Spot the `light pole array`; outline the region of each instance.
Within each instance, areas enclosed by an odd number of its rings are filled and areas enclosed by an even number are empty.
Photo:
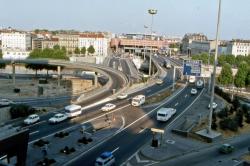
[[[148,12],[152,17],[151,22],[151,41],[152,39],[153,26],[153,22],[154,20],[153,19],[154,15],[158,14],[157,13],[157,10],[155,9],[149,9]],[[149,76],[151,76],[152,61],[152,56],[151,58],[152,54],[152,53],[153,45],[150,51],[150,55],[149,59],[150,57],[149,62]]]
[[[209,135],[211,132],[212,120],[213,110],[214,94],[215,79],[216,73],[217,58],[218,54],[218,50],[219,34],[220,23],[221,7],[221,0],[219,0],[218,18],[217,23],[216,40],[215,56],[214,61],[213,73],[213,77],[211,79],[212,86],[210,102],[210,107],[209,120],[208,127],[207,131]]]

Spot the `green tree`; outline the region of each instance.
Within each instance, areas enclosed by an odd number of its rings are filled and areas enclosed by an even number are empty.
[[[230,64],[224,64],[222,68],[221,72],[218,78],[219,83],[223,85],[223,86],[227,86],[233,83],[233,76],[231,66]]]
[[[234,82],[235,86],[240,88],[245,87],[246,83],[246,81],[248,73],[248,66],[246,62],[241,62],[243,63],[239,63],[241,64],[239,65],[237,73],[235,77],[235,81]]]
[[[80,50],[77,46],[74,51],[75,54],[80,54]]]
[[[95,50],[93,46],[91,45],[90,45],[87,50],[89,54],[94,54],[95,52]]]
[[[86,47],[82,47],[81,50],[81,54],[85,55],[86,53]]]
[[[0,49],[0,60],[2,57],[2,51]]]
[[[58,45],[54,45],[53,48],[55,50],[60,50],[60,46]]]
[[[246,79],[246,85],[249,86],[250,84],[250,71],[249,69]]]
[[[242,62],[247,61],[247,59],[246,61],[247,57],[240,55],[238,55],[235,60],[235,65],[237,65],[239,67]]]

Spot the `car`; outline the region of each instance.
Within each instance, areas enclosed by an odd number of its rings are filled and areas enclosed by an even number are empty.
[[[110,166],[115,165],[115,158],[112,153],[112,152],[107,151],[105,152],[104,152],[97,158],[95,162],[95,166]]]
[[[24,124],[28,125],[33,124],[39,121],[40,119],[40,117],[36,114],[31,114],[33,115],[29,115],[24,121]]]
[[[163,84],[163,80],[161,79],[157,79],[156,82],[156,84],[160,85]]]
[[[116,97],[119,99],[124,99],[128,97],[129,96],[125,93],[122,93]]]
[[[217,107],[217,103],[213,102],[212,107],[214,109],[218,108]],[[210,108],[210,104],[209,103],[208,108]]]
[[[103,111],[109,111],[115,108],[116,106],[116,105],[109,103],[107,104],[100,109]]]
[[[0,106],[8,106],[12,104],[14,104],[14,102],[8,99],[0,99]]]
[[[189,83],[195,83],[195,81],[196,77],[194,76],[190,76],[189,79]]]
[[[219,148],[219,152],[224,154],[228,154],[233,152],[235,149],[232,145],[228,144],[224,144]]]
[[[52,118],[49,119],[49,123],[54,124],[61,122],[67,119],[68,117],[67,118],[66,114],[58,113],[59,114],[55,114]]]
[[[191,90],[191,94],[194,95],[198,94],[197,93],[197,89],[193,88]]]

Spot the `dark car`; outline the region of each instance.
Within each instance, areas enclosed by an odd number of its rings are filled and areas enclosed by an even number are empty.
[[[232,145],[228,144],[224,144],[220,147],[219,151],[220,153],[227,154],[232,153],[235,149]]]

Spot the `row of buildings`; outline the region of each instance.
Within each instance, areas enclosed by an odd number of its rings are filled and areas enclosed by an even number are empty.
[[[207,36],[201,33],[193,33],[191,34],[187,34],[183,37],[182,41],[182,45],[181,49],[182,53],[190,55],[193,55],[202,53],[206,52],[207,53],[213,53],[215,52],[216,42],[215,40],[208,40]],[[226,54],[230,54],[236,56],[241,55],[245,56],[250,55],[250,40],[246,40],[234,39],[230,41],[219,41],[218,52],[219,55]]]
[[[54,46],[58,45],[65,48],[68,54],[73,54],[75,49],[78,47],[80,49],[84,47],[87,48],[93,46],[95,50],[94,55],[101,56],[107,56],[108,52],[109,44],[112,36],[108,33],[98,33],[90,32],[82,33],[78,32],[70,33],[63,33],[53,34],[48,31],[42,31],[37,33],[31,32],[18,31],[8,28],[10,29],[6,29],[0,30],[0,48],[3,54],[3,58],[15,58],[22,59],[27,57],[32,50],[37,49],[53,48]]]

